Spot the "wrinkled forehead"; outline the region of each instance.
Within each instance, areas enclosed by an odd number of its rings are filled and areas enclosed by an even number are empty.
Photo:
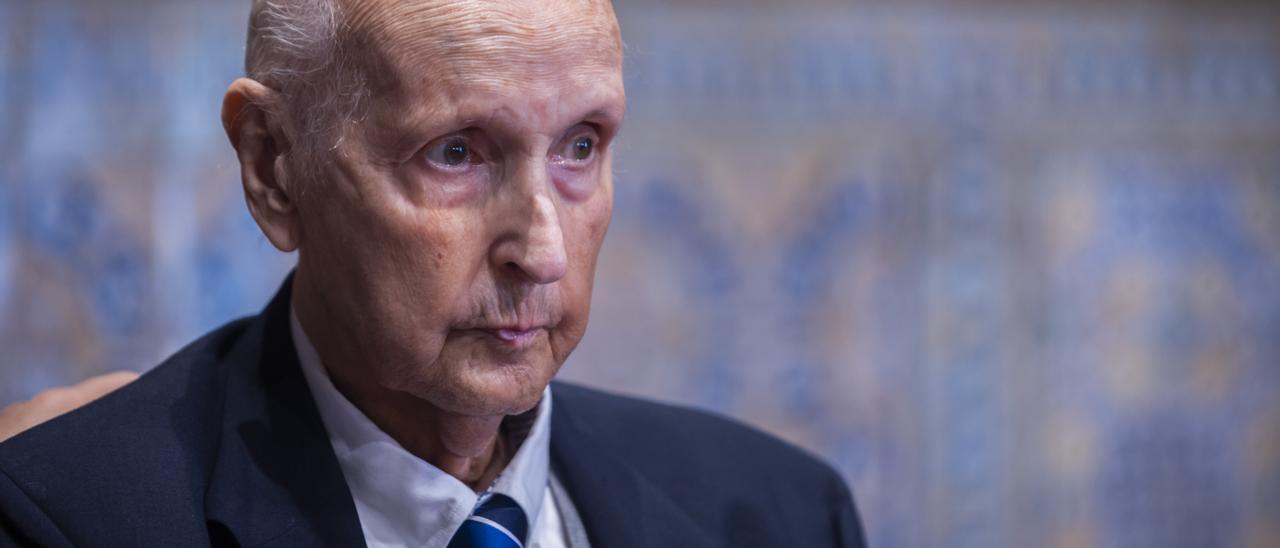
[[[377,66],[375,78],[385,85],[417,85],[442,80],[464,80],[473,84],[485,83],[523,85],[574,78],[599,79],[602,74],[621,73],[621,39],[609,0],[475,0],[453,1],[431,0],[346,0],[344,26],[349,37],[354,37],[365,59]]]

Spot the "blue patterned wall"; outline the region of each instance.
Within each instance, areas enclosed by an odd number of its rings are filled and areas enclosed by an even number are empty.
[[[1260,3],[921,2],[765,4],[764,2],[621,3],[631,110],[617,151],[617,213],[601,261],[591,331],[562,374],[581,382],[721,411],[768,429],[831,460],[855,488],[873,545],[885,547],[1112,546],[1280,546],[1280,189],[1280,10]],[[244,211],[235,161],[216,121],[220,95],[241,66],[244,2],[0,1],[0,404],[111,368],[145,369],[203,331],[263,306],[293,259],[271,249]]]

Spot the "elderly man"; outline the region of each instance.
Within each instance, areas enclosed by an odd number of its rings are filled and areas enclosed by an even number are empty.
[[[231,84],[223,105],[223,125],[238,156],[247,206],[266,237],[281,251],[299,251],[296,269],[261,315],[232,322],[197,340],[134,383],[0,445],[0,544],[136,546],[240,545],[311,546],[861,546],[862,533],[850,492],[830,468],[790,446],[723,419],[550,381],[585,332],[595,264],[612,212],[610,146],[625,116],[620,37],[611,5],[605,0],[528,1],[275,0],[253,5],[244,77]]]

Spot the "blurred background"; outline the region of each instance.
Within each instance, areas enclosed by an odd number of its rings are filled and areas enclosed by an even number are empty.
[[[803,446],[833,463],[854,488],[873,547],[1280,547],[1280,7],[1273,3],[1211,2],[970,1],[794,2],[619,0],[631,111],[617,150],[617,213],[602,255],[590,333],[563,372],[564,379],[727,413]],[[245,211],[235,161],[217,120],[221,93],[241,71],[247,1],[0,0],[0,405],[113,368],[146,370],[198,334],[263,307],[294,260],[270,247]]]

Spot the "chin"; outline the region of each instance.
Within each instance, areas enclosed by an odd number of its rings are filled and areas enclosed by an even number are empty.
[[[518,359],[512,356],[494,357],[482,352],[465,352],[466,359],[450,360],[447,353],[429,367],[430,371],[415,377],[421,381],[415,388],[408,391],[448,412],[470,416],[519,414],[535,407],[539,402],[545,389],[558,369],[549,352],[528,353]]]
[[[537,406],[550,379],[525,377],[515,381],[507,375],[501,375],[499,379],[492,375],[480,375],[459,379],[439,395],[441,400],[437,405],[442,408],[458,414],[475,416],[510,415],[522,413]]]

